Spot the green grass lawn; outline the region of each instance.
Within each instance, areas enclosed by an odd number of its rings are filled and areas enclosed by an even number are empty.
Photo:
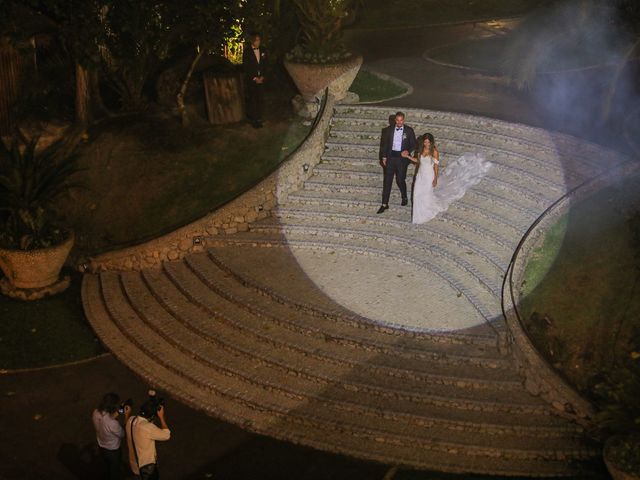
[[[534,251],[525,271],[523,285],[516,285],[523,293],[521,312],[527,327],[538,347],[556,367],[560,369],[571,382],[583,391],[587,391],[591,379],[597,374],[627,356],[632,348],[631,339],[640,332],[640,283],[634,288],[634,282],[640,272],[640,246],[633,237],[630,219],[640,211],[640,176],[607,188],[576,205],[550,229],[541,246]]]
[[[84,316],[80,298],[80,274],[76,272],[65,272],[72,276],[71,286],[63,294],[31,302],[23,302],[0,295],[0,369],[10,369],[36,367],[89,358],[104,352],[104,351]]]
[[[199,218],[230,200],[272,171],[301,143],[310,129],[291,113],[287,98],[275,98],[270,102],[266,125],[261,129],[254,129],[245,123],[220,126],[211,126],[203,122],[188,128],[181,127],[175,119],[152,116],[123,117],[101,125],[89,132],[89,143],[81,149],[81,163],[87,168],[81,180],[90,188],[76,191],[61,205],[66,217],[76,232],[75,255],[89,255],[131,243],[135,243],[158,236]]]
[[[376,75],[365,70],[360,70],[357,75],[349,91],[358,94],[361,102],[374,102],[383,101],[390,98],[398,96],[406,92],[406,89],[388,80],[383,79]]]
[[[406,27],[433,24],[465,21],[490,18],[502,18],[523,15],[545,2],[541,0],[414,0],[410,2],[399,0],[365,0],[360,8],[358,18],[355,25],[356,28],[373,28]]]

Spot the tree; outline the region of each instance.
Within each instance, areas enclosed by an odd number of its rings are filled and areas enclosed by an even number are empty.
[[[151,75],[156,72],[159,66],[169,55],[171,40],[176,22],[176,13],[169,2],[150,0],[111,0],[101,10],[102,32],[100,52],[105,74],[109,83],[121,100],[121,107],[126,111],[135,111],[144,108],[146,104],[144,89]]]
[[[3,6],[3,21],[0,26],[2,33],[16,41],[23,41],[36,34],[47,33],[57,38],[60,44],[75,66],[75,76],[76,80],[75,97],[76,121],[80,129],[84,129],[93,119],[96,107],[102,104],[96,80],[98,63],[98,43],[102,30],[99,15],[102,4],[95,0],[7,0]]]
[[[186,44],[193,53],[192,59],[176,96],[176,103],[183,125],[189,125],[189,120],[184,101],[187,88],[197,64],[205,53],[210,52],[220,53],[223,48],[224,42],[236,20],[239,2],[235,0],[212,2],[208,0],[193,0],[187,8],[181,8],[179,4],[174,5],[177,9],[178,35],[177,44]]]

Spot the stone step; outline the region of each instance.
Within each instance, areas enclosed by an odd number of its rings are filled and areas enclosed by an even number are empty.
[[[568,438],[565,442],[548,439],[531,448],[537,441],[525,441],[521,448],[516,444],[491,446],[474,442],[471,436],[459,438],[456,443],[427,435],[423,439],[415,435],[416,425],[392,432],[382,430],[383,425],[374,423],[351,413],[326,408],[322,399],[312,405],[297,396],[278,398],[278,404],[272,405],[274,391],[254,386],[252,382],[254,375],[252,369],[248,379],[238,390],[234,389],[234,383],[237,379],[205,367],[172,346],[166,335],[162,335],[163,324],[154,321],[153,328],[145,322],[154,319],[138,317],[134,309],[127,307],[123,293],[110,285],[110,280],[105,279],[103,292],[109,314],[122,332],[135,343],[135,353],[124,357],[140,368],[139,372],[142,376],[161,373],[166,374],[163,379],[171,379],[172,391],[178,391],[178,395],[187,397],[191,404],[215,402],[216,409],[224,419],[243,419],[245,426],[261,433],[272,434],[269,427],[276,426],[279,435],[316,447],[313,438],[318,435],[324,442],[329,438],[344,452],[353,453],[349,444],[372,443],[371,447],[375,450],[381,442],[385,446],[379,450],[385,455],[398,454],[404,455],[416,450],[421,458],[425,451],[438,452],[440,456],[455,452],[459,455],[471,457],[475,463],[483,458],[490,459],[494,469],[497,456],[500,462],[520,462],[537,460],[547,466],[569,457],[585,458],[594,453],[587,445],[573,442]],[[179,364],[191,367],[175,372],[175,358],[179,358]],[[148,356],[150,361],[140,361],[140,349]],[[327,437],[327,432],[340,432],[339,437]],[[353,425],[354,419],[364,425]],[[373,452],[368,448],[370,459]]]
[[[571,157],[561,156],[557,149],[553,146],[546,148],[532,142],[524,142],[520,139],[513,137],[506,137],[499,135],[489,135],[466,131],[458,128],[440,128],[433,131],[440,153],[446,155],[460,155],[462,150],[466,151],[481,152],[488,154],[497,153],[509,156],[516,156],[521,159],[526,159],[531,163],[544,162],[556,168],[561,168],[565,170],[579,166],[591,170],[602,170],[608,162],[602,158],[602,154],[596,155],[578,145],[570,152]],[[334,125],[331,130],[328,142],[332,145],[338,146],[342,144],[347,144],[379,147],[380,137],[380,132],[360,132]]]
[[[483,237],[488,241],[506,250],[513,251],[520,236],[510,237],[514,233],[504,229],[499,225],[489,225],[483,224],[477,218],[457,212],[453,208],[451,212],[442,212],[424,225],[441,225],[445,222],[454,231],[464,231],[466,236],[469,233]],[[344,206],[367,209],[375,213],[380,205],[379,195],[370,194],[366,200],[361,200],[360,192],[329,192],[303,190],[289,196],[290,200],[307,204],[334,206]],[[380,218],[401,218],[410,214],[410,206],[400,207],[400,197],[398,192],[392,191],[390,199],[390,209],[382,214]],[[476,197],[491,200],[496,198],[502,201],[502,197],[472,189],[465,194],[464,200],[469,196],[469,203]]]
[[[513,196],[513,201],[530,208],[543,209],[549,206],[560,197],[544,196],[531,190],[526,186],[515,183],[498,172],[490,171],[477,185],[470,188],[471,191],[477,186],[484,190],[489,189]],[[305,182],[304,189],[310,191],[339,192],[356,192],[364,195],[376,193],[380,195],[382,190],[382,174],[377,178],[372,176],[366,179],[354,180],[327,178],[315,175]]]
[[[313,171],[315,175],[328,178],[339,179],[359,180],[375,178],[379,181],[382,176],[383,171],[381,166],[376,162],[357,164],[333,162],[322,162],[315,166]],[[497,163],[493,163],[491,171],[499,171],[501,176],[513,183],[520,182],[527,186],[535,192],[546,197],[551,197],[558,198],[564,194],[565,187],[549,181],[542,177],[530,173],[521,169]],[[411,183],[413,179],[416,168],[415,166],[409,166],[407,173],[407,182]],[[440,174],[446,172],[446,167],[441,169]],[[444,176],[442,180],[447,179]]]
[[[217,341],[222,340],[233,348],[260,348],[266,356],[286,357],[296,355],[295,368],[310,364],[326,363],[364,372],[375,377],[365,380],[371,384],[377,377],[403,379],[419,382],[444,381],[455,376],[473,383],[473,379],[509,381],[503,387],[521,388],[521,379],[509,370],[509,364],[504,358],[470,357],[466,355],[455,355],[455,348],[442,348],[436,343],[430,351],[422,350],[419,356],[411,356],[395,346],[383,348],[378,345],[367,344],[359,339],[341,338],[342,343],[327,341],[326,334],[315,317],[303,319],[308,316],[298,310],[286,318],[281,314],[277,323],[264,316],[254,314],[217,294],[211,289],[186,265],[181,262],[170,263],[165,272],[148,271],[143,273],[143,281],[155,299],[179,321],[204,337]],[[315,330],[305,329],[303,325],[315,322]],[[344,348],[347,341],[351,348]]]
[[[368,369],[385,371],[396,376],[419,376],[426,372],[448,371],[452,368],[470,368],[469,372],[492,370],[498,373],[509,368],[508,361],[497,352],[485,347],[464,345],[442,341],[429,341],[423,336],[420,342],[394,344],[374,330],[358,336],[350,336],[353,330],[297,310],[288,312],[269,303],[268,298],[256,300],[256,292],[250,291],[248,295],[236,286],[232,289],[227,285],[234,282],[216,282],[211,276],[212,268],[199,267],[197,275],[189,264],[173,263],[166,266],[166,280],[162,277],[146,278],[149,288],[170,293],[176,303],[180,297],[174,295],[168,281],[188,299],[214,321],[216,328],[237,331],[249,337],[258,337],[260,341],[297,352],[311,350],[310,357],[346,358],[347,362],[365,364]],[[247,297],[254,299],[251,304],[243,303]]]
[[[264,238],[275,247],[279,241],[276,236],[260,237],[253,233],[249,232],[245,234],[219,238],[218,244],[209,250],[208,258],[200,256],[190,256],[186,258],[187,265],[203,282],[218,294],[256,314],[262,315],[267,318],[280,320],[287,317],[291,312],[277,310],[278,304],[291,310],[305,313],[310,316],[295,316],[295,324],[316,332],[318,322],[322,322],[322,332],[327,339],[342,343],[342,339],[349,339],[347,345],[356,345],[358,341],[378,351],[390,351],[395,355],[397,347],[408,354],[415,355],[434,348],[435,344],[446,345],[448,353],[452,347],[447,345],[458,345],[456,352],[468,351],[470,357],[487,357],[493,360],[499,356],[496,329],[485,326],[471,333],[414,331],[407,328],[399,329],[374,322],[338,306],[314,285],[295,285],[308,295],[304,296],[294,295],[298,290],[293,283],[286,284],[291,291],[288,296],[277,290],[238,273],[212,253],[230,245],[249,245],[260,238]],[[259,255],[267,255],[268,249],[263,254],[258,250],[246,249],[245,255],[254,258]],[[239,283],[246,288],[239,290],[234,283]],[[398,344],[398,337],[402,337],[403,341]],[[377,347],[382,347],[387,350],[381,350]]]
[[[454,202],[449,208],[461,208],[472,209],[478,214],[488,217],[492,221],[505,224],[514,228],[519,231],[524,232],[537,216],[529,214],[527,218],[520,222],[517,222],[518,218],[514,218],[513,211],[512,202],[507,205],[500,203],[493,202],[485,208],[475,205],[476,201],[473,204],[463,198]],[[309,181],[313,182],[316,178],[323,183],[343,182],[347,182],[351,184],[374,183],[382,183],[382,173],[380,168],[376,173],[342,174],[341,169],[334,169],[330,167],[326,167],[326,164],[320,164],[314,170],[314,174]],[[407,188],[411,191],[413,179],[412,171],[407,177]],[[476,188],[486,189],[490,180],[486,182],[478,184]],[[547,195],[553,198],[553,194],[547,191],[536,192],[537,195]],[[522,210],[518,210],[518,216],[520,216]],[[526,213],[532,210],[525,210]],[[440,185],[444,185],[441,180]],[[562,195],[558,194],[558,198]]]
[[[578,169],[570,169],[571,165],[565,165],[559,162],[556,158],[530,154],[524,154],[461,141],[450,141],[439,149],[443,167],[451,161],[466,153],[478,153],[484,155],[487,160],[504,160],[498,163],[516,163],[522,169],[533,173],[542,172],[545,168],[557,177],[562,176],[584,178],[584,165],[577,165]],[[359,142],[349,139],[338,140],[334,139],[326,142],[323,156],[334,156],[338,155],[358,159],[368,159],[369,162],[379,160],[380,148],[379,144]],[[594,172],[589,170],[590,175]]]
[[[314,219],[320,224],[343,224],[347,226],[361,224],[387,230],[395,234],[401,233],[408,234],[422,242],[433,242],[437,244],[452,243],[469,255],[474,254],[493,264],[502,273],[506,269],[511,253],[510,249],[496,250],[496,245],[479,236],[473,236],[463,231],[455,231],[439,228],[444,222],[434,221],[419,225],[411,225],[411,213],[404,209],[387,216],[375,214],[377,205],[372,202],[364,208],[358,205],[340,204],[329,205],[321,201],[313,202],[291,198],[288,203],[277,208],[273,215],[284,223],[305,219],[309,220]],[[496,215],[473,205],[468,204],[458,201],[454,207],[470,211],[499,223],[506,222],[506,217]],[[527,227],[520,225],[524,232]]]
[[[329,384],[332,378],[341,379],[343,389],[348,391],[364,389],[392,389],[408,392],[427,392],[436,394],[439,386],[481,390],[522,391],[522,384],[519,378],[492,370],[469,367],[439,367],[439,371],[425,372],[427,365],[422,365],[420,371],[412,370],[409,364],[406,369],[397,368],[372,367],[365,363],[361,364],[347,358],[341,359],[309,350],[302,353],[300,348],[276,349],[274,345],[242,336],[246,332],[224,331],[209,319],[198,320],[200,316],[191,316],[176,305],[172,306],[155,296],[142,281],[123,276],[123,282],[133,304],[140,303],[139,308],[144,308],[154,319],[170,316],[179,322],[172,329],[173,339],[177,341],[183,327],[212,345],[204,345],[205,351],[190,349],[191,353],[206,358],[224,354],[213,352],[218,349],[243,357],[246,362],[260,361],[262,366],[302,379],[307,382]],[[154,302],[158,302],[154,309],[150,304]],[[183,307],[187,304],[181,301]]]
[[[594,172],[583,167],[578,166],[573,170],[562,164],[550,162],[546,163],[542,160],[517,154],[498,151],[482,147],[473,148],[462,145],[448,145],[446,149],[440,149],[441,165],[445,168],[453,161],[462,155],[471,151],[483,154],[486,159],[505,168],[511,169],[514,174],[520,174],[521,176],[530,175],[538,181],[563,189],[574,188],[591,176]],[[334,148],[323,152],[322,159],[323,163],[347,164],[355,166],[368,165],[379,165],[379,152],[373,148],[361,149],[357,147],[351,148]]]
[[[499,193],[483,190],[477,184],[474,189],[468,190],[463,198],[453,204],[462,208],[466,206],[484,210],[486,217],[489,212],[503,219],[502,223],[506,223],[523,231],[543,212],[540,208],[536,210],[509,202],[507,197]],[[349,193],[343,194],[327,195],[322,192],[313,192],[300,190],[288,196],[288,202],[309,205],[325,205],[329,208],[333,206],[346,206],[363,210],[367,209],[376,211],[380,204],[381,193],[362,195]],[[393,218],[406,219],[410,223],[410,208],[394,210]],[[391,204],[400,203],[399,191],[394,187],[391,194]]]
[[[325,218],[325,222],[319,224],[316,217],[299,219],[295,222],[282,222],[277,219],[271,218],[252,224],[250,231],[266,234],[284,234],[287,239],[306,238],[310,236],[319,237],[326,241],[330,237],[368,240],[372,239],[391,252],[397,252],[399,248],[405,253],[416,257],[427,256],[432,260],[441,259],[455,263],[458,268],[464,270],[474,276],[499,298],[500,294],[503,270],[484,258],[470,254],[457,248],[452,244],[432,239],[426,241],[421,238],[420,231],[412,225],[407,225],[403,231],[394,231],[385,226],[369,225],[361,223],[352,223],[348,225]],[[441,268],[446,269],[448,264],[444,264]]]
[[[544,176],[545,169],[557,179],[564,179],[565,183],[569,182],[576,185],[588,177],[599,171],[603,171],[608,167],[604,163],[597,169],[591,169],[581,164],[564,164],[553,158],[546,158],[538,154],[535,156],[501,150],[460,141],[456,142],[451,141],[446,145],[441,145],[440,152],[442,164],[445,169],[449,162],[466,153],[478,153],[484,155],[487,160],[507,165],[511,164],[518,165],[521,171]],[[339,142],[330,140],[325,143],[325,150],[322,159],[339,156],[350,158],[353,163],[358,162],[375,163],[379,158],[379,144],[360,144],[356,142],[343,140]]]
[[[489,382],[494,388],[492,392],[482,388],[467,392],[475,386],[461,377],[459,385],[434,384],[413,390],[408,383],[403,387],[392,385],[394,379],[388,378],[388,389],[375,385],[358,383],[353,380],[356,372],[332,372],[327,378],[323,374],[331,370],[326,364],[315,364],[318,371],[314,374],[296,371],[285,362],[278,366],[262,358],[259,346],[254,346],[255,350],[242,351],[231,343],[226,349],[216,344],[222,342],[217,335],[213,344],[211,338],[186,328],[163,308],[150,293],[145,294],[145,288],[137,273],[126,273],[121,275],[106,273],[100,276],[103,288],[109,295],[122,295],[119,302],[111,302],[115,311],[129,319],[134,312],[142,321],[133,328],[140,328],[143,324],[166,341],[167,345],[163,350],[164,362],[175,360],[183,354],[187,355],[194,374],[200,372],[209,379],[218,372],[242,384],[237,390],[243,391],[249,384],[283,396],[276,403],[280,404],[288,398],[296,398],[308,403],[324,398],[324,407],[330,407],[334,398],[337,403],[352,401],[356,406],[365,405],[375,396],[374,407],[386,409],[405,406],[407,413],[424,403],[430,404],[431,397],[451,398],[451,409],[457,405],[473,405],[483,410],[483,403],[505,411],[523,409],[533,412],[539,411],[540,402],[532,397],[516,382]],[[505,386],[510,392],[505,402]],[[326,388],[331,388],[331,395],[326,395]],[[174,363],[183,364],[186,360],[180,359]]]
[[[206,245],[219,246],[235,245],[242,246],[257,246],[264,247],[275,246],[304,249],[325,252],[339,251],[350,254],[389,258],[397,262],[410,264],[427,270],[438,277],[469,302],[478,313],[488,321],[500,316],[499,286],[485,278],[470,265],[463,266],[461,259],[448,258],[443,255],[437,258],[431,258],[414,250],[402,249],[395,252],[385,248],[377,239],[365,238],[358,232],[351,237],[339,232],[320,231],[320,236],[309,230],[302,230],[283,235],[276,231],[262,232],[251,231],[231,236],[210,237]]]
[[[586,157],[593,156],[606,162],[615,161],[621,157],[619,153],[571,136],[534,127],[480,116],[438,111],[407,109],[407,124],[414,126],[422,126],[427,130],[431,127],[446,128],[477,133],[490,138],[495,135],[515,139],[534,148],[555,151],[562,157],[572,157],[576,155]],[[336,106],[332,120],[332,125],[342,129],[345,125],[354,128],[364,125],[369,125],[380,130],[388,124],[388,117],[394,113],[383,107],[358,107]]]
[[[454,368],[443,374],[391,375],[385,372],[363,369],[356,363],[349,365],[337,361],[329,362],[326,356],[321,361],[287,350],[277,351],[272,346],[257,342],[248,342],[236,333],[226,334],[214,327],[212,331],[206,332],[187,321],[182,313],[176,318],[176,311],[161,305],[166,302],[154,296],[136,272],[121,274],[121,281],[128,301],[140,317],[146,317],[148,323],[157,331],[164,329],[167,339],[180,349],[198,361],[210,367],[233,370],[232,374],[242,378],[245,374],[244,365],[253,366],[260,365],[259,376],[251,379],[258,384],[263,378],[273,384],[269,388],[280,386],[284,395],[308,395],[311,401],[318,388],[332,387],[347,392],[362,392],[363,396],[353,395],[355,403],[366,405],[368,394],[381,396],[391,389],[422,404],[422,394],[441,397],[451,394],[456,398],[464,398],[465,393],[474,390],[472,397],[481,400],[486,397],[491,401],[498,396],[497,392],[513,397],[524,392],[521,382],[516,379],[500,379],[492,373],[493,379],[464,376],[464,369]],[[524,394],[522,400],[529,400],[529,394]]]
[[[516,149],[507,148],[492,144],[486,145],[483,141],[479,143],[471,139],[457,138],[438,138],[438,149],[443,166],[447,166],[452,161],[466,153],[480,153],[490,160],[507,165],[518,165],[521,170],[537,174],[546,164],[547,169],[551,168],[555,175],[565,172],[570,176],[576,176],[581,177],[579,171],[568,170],[568,165],[563,164],[562,159],[552,152],[531,151],[529,147]],[[334,132],[328,138],[326,145],[327,153],[344,151],[349,156],[359,156],[376,160],[379,154],[379,139],[355,137]],[[590,165],[582,165],[583,168],[595,168]],[[603,166],[599,165],[597,169],[602,170]]]

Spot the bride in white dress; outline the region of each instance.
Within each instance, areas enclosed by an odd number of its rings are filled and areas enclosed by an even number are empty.
[[[417,171],[413,188],[412,215],[412,223],[417,224],[424,223],[432,219],[439,213],[447,209],[451,203],[463,197],[467,189],[478,183],[491,167],[491,163],[478,154],[466,153],[450,163],[440,176],[440,156],[432,133],[426,133],[423,137],[422,145],[417,156],[413,157],[407,153],[402,156],[417,164]],[[440,187],[436,188],[440,181]]]

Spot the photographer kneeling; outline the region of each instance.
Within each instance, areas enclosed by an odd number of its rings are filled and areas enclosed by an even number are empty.
[[[129,450],[129,458],[132,472],[144,480],[155,480],[159,478],[155,441],[167,441],[170,437],[170,431],[165,420],[163,400],[157,398],[154,391],[150,391],[148,401],[141,406],[139,416],[133,416],[127,421],[126,428],[127,441]],[[153,423],[156,416],[160,423],[160,428]]]

